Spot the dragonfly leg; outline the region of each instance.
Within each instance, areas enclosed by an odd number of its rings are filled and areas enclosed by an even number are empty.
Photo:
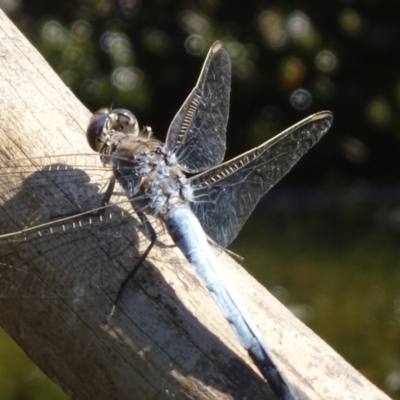
[[[105,211],[104,207],[108,205],[110,201],[112,195],[114,191],[116,181],[116,177],[112,177],[104,194],[101,203],[101,209],[95,212],[86,215],[93,216],[99,216],[103,215]]]
[[[147,218],[144,213],[138,211],[138,215],[144,227],[145,232],[147,237],[150,239],[150,243],[144,252],[137,261],[132,269],[122,282],[120,286],[116,297],[113,304],[112,309],[105,322],[104,325],[108,325],[111,319],[115,312],[116,308],[118,302],[121,297],[126,285],[131,278],[135,275],[144,262],[155,243],[157,238],[156,231],[155,233],[154,229]]]
[[[105,193],[103,196],[102,203],[101,201],[101,206],[104,207],[109,204],[110,200],[111,197],[114,191],[116,180],[115,176],[114,178],[113,176],[110,180],[109,184]],[[104,213],[104,209],[100,211],[98,211]]]
[[[157,236],[152,226],[144,213],[137,211],[137,213],[139,216],[141,221],[144,228],[144,234],[150,241],[154,235]],[[159,241],[157,241],[157,245],[161,248],[172,248],[177,246],[174,244],[170,244],[172,245],[165,244]]]

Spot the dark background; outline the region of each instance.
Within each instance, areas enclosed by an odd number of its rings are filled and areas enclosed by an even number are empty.
[[[400,400],[400,207],[400,27],[400,8],[397,1],[256,1],[239,2],[210,0],[198,1],[143,1],[127,0],[35,1],[0,0],[2,8],[88,108],[93,111],[104,106],[122,107],[133,110],[141,123],[152,127],[157,136],[163,141],[170,122],[196,81],[208,49],[214,40],[221,39],[232,57],[232,86],[227,159],[263,142],[285,128],[314,112],[328,109],[334,113],[335,121],[329,133],[262,202],[231,249],[245,257],[244,266],[297,315],[353,365],[392,397]],[[5,339],[0,341],[0,352],[14,364],[0,366],[0,390],[12,399],[57,398],[54,390],[34,368]]]

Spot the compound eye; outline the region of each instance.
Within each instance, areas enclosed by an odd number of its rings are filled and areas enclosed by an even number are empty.
[[[95,151],[101,153],[104,149],[104,147],[108,145],[113,134],[120,132],[135,137],[139,135],[139,129],[137,119],[131,111],[124,109],[118,109],[110,110],[106,108],[102,108],[93,114],[86,131],[87,140],[91,148]]]
[[[128,135],[137,136],[139,135],[139,129],[137,120],[134,114],[130,111],[126,109],[114,109],[110,111],[110,126],[108,127],[110,130],[122,132]]]
[[[109,137],[109,132],[107,132],[107,126],[109,122],[110,116],[110,110],[103,108],[94,113],[89,123],[88,127],[86,131],[86,137],[89,145],[94,151],[99,152],[103,149],[106,144]]]

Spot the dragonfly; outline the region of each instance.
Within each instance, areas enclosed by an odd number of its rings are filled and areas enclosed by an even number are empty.
[[[112,289],[116,295],[111,317],[128,281],[136,274],[154,245],[163,246],[158,241],[160,232],[165,230],[199,275],[240,341],[279,399],[292,400],[295,396],[277,368],[262,336],[235,289],[219,265],[218,254],[234,240],[259,201],[329,129],[333,120],[332,112],[324,111],[311,115],[257,147],[224,163],[229,110],[231,69],[230,57],[221,42],[217,41],[210,48],[196,85],[172,120],[164,143],[156,139],[150,126],[141,128],[134,114],[126,109],[101,109],[92,116],[86,132],[88,143],[95,153],[83,155],[64,155],[57,163],[50,157],[12,160],[0,170],[0,193],[8,199],[29,198],[30,210],[18,210],[18,218],[0,228],[0,298],[20,298],[83,297]],[[114,272],[105,274],[101,267],[101,255],[97,255],[98,271],[88,270],[86,261],[94,256],[88,253],[80,254],[79,247],[65,256],[68,261],[49,268],[42,253],[63,252],[64,245],[75,245],[80,240],[92,241],[90,232],[95,231],[101,235],[112,236],[121,243],[111,256],[117,266]],[[130,270],[118,267],[121,254],[127,252],[134,258],[137,231],[141,232],[147,245]],[[0,212],[13,216],[15,201],[3,200]],[[66,196],[70,205],[57,214],[51,211]],[[1,183],[4,177],[8,178],[6,184]]]

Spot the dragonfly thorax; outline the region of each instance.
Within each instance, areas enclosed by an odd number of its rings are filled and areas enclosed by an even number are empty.
[[[159,150],[148,154],[148,166],[150,170],[142,179],[140,190],[142,190],[149,202],[150,209],[156,214],[160,214],[164,215],[169,211],[171,207],[177,204],[188,204],[192,199],[192,191],[184,173],[179,165],[169,165],[169,155]]]
[[[108,162],[113,165],[115,175],[120,183],[124,188],[130,198],[136,197],[140,199],[141,208],[153,214],[159,214],[164,215],[169,211],[171,207],[177,204],[188,204],[192,199],[192,191],[185,174],[180,166],[175,163],[171,163],[171,151],[154,139],[147,139],[127,137],[116,146],[115,150],[108,158]]]

